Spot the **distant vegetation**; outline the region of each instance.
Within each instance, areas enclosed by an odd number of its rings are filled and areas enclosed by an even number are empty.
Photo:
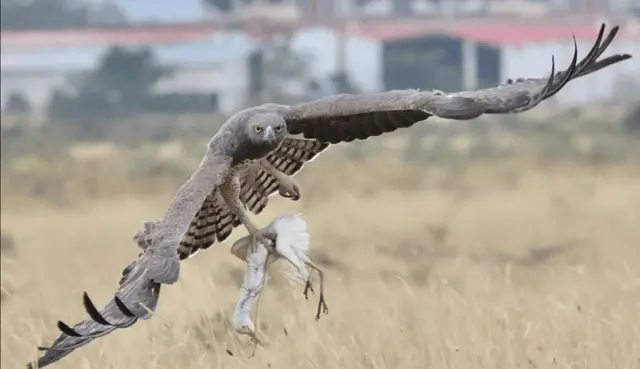
[[[120,8],[112,2],[97,3],[78,0],[36,0],[32,1],[14,0],[2,0],[0,9],[1,25],[2,30],[64,29],[75,28],[82,28],[96,26],[122,26],[127,24],[127,17]]]
[[[157,83],[171,73],[170,69],[160,65],[150,50],[146,48],[140,49],[128,49],[117,47],[113,47],[102,57],[97,68],[91,72],[78,76],[70,85],[69,92],[60,89],[54,93],[51,99],[49,107],[49,117],[54,122],[67,122],[73,124],[83,137],[94,138],[100,138],[104,136],[106,131],[114,129],[113,125],[120,120],[134,117],[142,114],[170,109],[176,106],[166,96],[153,94],[152,89]]]
[[[104,122],[110,128],[99,131],[99,136],[89,134],[67,121],[57,121],[40,126],[24,124],[3,125],[1,138],[2,190],[3,200],[25,196],[33,200],[40,199],[63,205],[88,197],[97,198],[115,194],[165,192],[174,191],[189,175],[201,158],[205,144],[224,121],[224,116],[203,114],[186,116],[147,115]],[[406,189],[422,184],[433,170],[444,171],[448,183],[460,183],[459,179],[479,165],[504,166],[508,172],[517,167],[539,168],[561,166],[613,167],[620,166],[633,171],[640,159],[639,136],[629,132],[637,132],[637,108],[634,112],[616,114],[609,108],[612,120],[589,119],[586,113],[568,111],[564,114],[491,117],[470,121],[443,124],[435,120],[373,140],[337,146],[323,155],[319,162],[311,165],[338,165],[344,169],[361,162],[364,166],[373,157],[405,163],[414,167],[422,167],[423,176],[381,178],[379,182]],[[363,183],[362,191],[372,186]]]
[[[633,108],[625,118],[623,123],[626,130],[630,133],[634,135],[638,135],[640,138],[640,103],[634,108]]]

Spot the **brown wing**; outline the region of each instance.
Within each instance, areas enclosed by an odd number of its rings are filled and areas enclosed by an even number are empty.
[[[288,175],[293,176],[301,170],[306,162],[309,162],[316,158],[319,154],[328,148],[329,144],[315,140],[308,140],[289,137],[285,139],[278,149],[268,155],[267,159],[275,168]]]
[[[189,225],[189,229],[181,241],[178,250],[180,261],[194,255],[201,249],[207,249],[217,240],[221,242],[228,238],[234,228],[241,224],[239,218],[233,215],[222,198],[217,188],[213,193],[208,196]]]
[[[231,132],[226,131],[216,135],[209,145],[208,150],[200,165],[196,170],[177,192],[164,217],[156,221],[145,223],[145,229],[133,236],[139,246],[145,249],[166,249],[171,251],[175,254],[180,245],[191,238],[190,230],[195,226],[204,229],[205,234],[210,225],[206,220],[206,215],[215,210],[215,206],[211,206],[219,185],[226,179],[233,159],[227,155],[217,154],[215,144],[224,144],[225,140],[234,139]],[[162,280],[154,280],[159,283],[172,283]],[[161,278],[165,276],[157,276]]]
[[[329,144],[320,142],[315,140],[309,140],[294,138],[286,138],[278,148],[267,156],[266,159],[273,167],[289,176],[297,174],[303,167],[305,163],[313,160],[316,156],[327,148]],[[257,162],[249,167],[241,181],[242,188],[240,197],[249,210],[256,214],[260,214],[268,203],[268,197],[274,194],[278,191],[278,184],[276,179],[271,175]]]
[[[488,89],[450,93],[411,90],[389,91],[380,93],[359,95],[344,94],[317,100],[283,109],[282,114],[286,121],[289,133],[294,135],[301,134],[307,138],[329,143],[348,142],[358,139],[362,140],[409,126],[433,116],[450,119],[463,120],[473,119],[483,114],[494,114],[517,113],[527,111],[558,92],[571,80],[589,74],[616,63],[631,58],[629,54],[618,54],[597,60],[614,39],[619,27],[614,27],[603,41],[605,25],[603,24],[593,47],[583,60],[577,63],[577,46],[575,47],[574,58],[568,69],[555,73],[555,64],[552,58],[552,70],[549,78],[534,78],[511,80],[504,84]]]
[[[212,194],[208,196],[190,224],[187,232],[181,241],[178,253],[181,260],[195,255],[199,250],[208,248],[215,242],[222,242],[229,237],[233,229],[240,225],[240,221],[229,209],[216,189]],[[278,149],[268,155],[266,159],[277,169],[288,175],[292,176],[301,170],[304,164],[312,160],[330,145],[313,140],[309,140],[294,138],[286,138]],[[278,182],[257,161],[247,167],[240,179],[241,189],[240,198],[248,210],[256,214],[260,214],[268,204],[268,197],[272,195],[278,191]]]

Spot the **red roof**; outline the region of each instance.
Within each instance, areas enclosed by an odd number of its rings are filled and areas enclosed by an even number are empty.
[[[197,41],[211,36],[218,28],[211,25],[190,25],[155,26],[135,28],[67,30],[1,31],[1,48],[55,47],[60,46],[93,46],[118,45],[135,45],[155,43],[183,43]]]
[[[599,30],[598,26],[579,25],[519,24],[508,23],[500,24],[493,23],[489,24],[440,26],[422,26],[418,25],[402,26],[385,26],[369,25],[357,27],[347,30],[349,34],[386,41],[397,41],[405,39],[418,38],[433,35],[441,35],[461,38],[493,45],[520,45],[530,43],[544,43],[559,40],[570,40],[573,33],[577,40],[591,41],[596,38]],[[625,40],[640,41],[640,34],[627,32],[621,29],[618,33],[617,39]]]
[[[520,45],[528,43],[542,43],[560,40],[570,40],[573,32],[577,39],[591,41],[596,38],[599,27],[595,25],[575,24],[531,23],[519,23],[494,20],[496,21],[464,22],[456,22],[450,25],[442,22],[434,22],[427,24],[420,22],[388,24],[365,23],[348,28],[347,34],[389,42],[433,35],[442,35],[467,39],[492,45]],[[207,38],[224,28],[224,24],[179,24],[112,29],[62,30],[36,31],[4,31],[0,32],[2,48],[63,47],[122,45],[122,46],[161,43],[186,43],[199,41]],[[640,33],[633,33],[621,29],[616,39],[636,41],[640,42]],[[253,37],[260,38],[262,31],[262,23],[254,22],[254,29],[248,29],[248,34]],[[307,24],[293,28],[300,29],[323,26]],[[326,26],[340,31],[340,26]]]

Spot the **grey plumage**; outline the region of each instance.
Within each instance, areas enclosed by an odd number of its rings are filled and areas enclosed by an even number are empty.
[[[49,348],[39,347],[46,352],[37,361],[37,367],[32,363],[26,364],[29,369],[45,367],[63,358],[78,348],[86,345],[95,339],[106,335],[119,328],[126,328],[131,326],[139,319],[149,319],[157,306],[161,284],[166,283],[175,283],[179,274],[179,261],[174,249],[158,248],[147,248],[138,255],[137,259],[124,269],[114,297],[99,311],[85,292],[83,299],[83,304],[90,317],[71,327],[59,320],[57,326],[62,332]]]
[[[283,196],[297,200],[300,196],[299,188],[291,177],[331,144],[361,140],[411,126],[432,116],[456,120],[472,119],[484,114],[520,113],[533,108],[562,89],[569,81],[631,58],[629,54],[617,54],[598,60],[615,37],[619,27],[614,27],[605,38],[603,24],[597,39],[589,53],[578,63],[576,47],[571,65],[565,70],[556,73],[553,60],[550,77],[511,80],[494,88],[453,93],[407,90],[358,95],[343,94],[292,106],[267,104],[243,110],[230,117],[209,142],[201,164],[178,191],[164,216],[156,221],[146,222],[134,239],[144,251],[124,278],[116,294],[129,309],[139,309],[139,302],[148,302],[155,307],[159,284],[174,283],[179,276],[179,262],[214,243],[224,241],[238,225],[242,224],[247,228],[253,244],[266,242],[265,238],[273,238],[272,234],[255,226],[246,212],[260,213],[267,205],[268,197],[277,191]],[[108,333],[113,327],[106,328],[97,322],[99,318],[75,325],[76,332],[92,337],[82,341],[64,333],[47,353],[45,362],[52,362],[68,353],[73,342],[85,344],[94,338]],[[115,298],[100,312],[112,322],[130,326],[138,316],[128,317]]]

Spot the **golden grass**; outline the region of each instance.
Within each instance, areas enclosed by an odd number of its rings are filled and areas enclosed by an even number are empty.
[[[226,368],[555,368],[596,369],[639,368],[640,358],[640,176],[626,167],[604,171],[584,168],[527,169],[519,168],[501,172],[498,165],[477,165],[452,180],[440,180],[437,174],[416,174],[421,168],[395,166],[384,174],[372,164],[335,165],[321,159],[302,175],[305,200],[296,203],[274,197],[264,214],[254,218],[262,225],[284,212],[302,211],[311,228],[313,255],[327,271],[327,301],[331,312],[315,323],[315,297],[305,303],[300,290],[291,291],[276,273],[260,302],[260,333],[270,343],[249,360],[250,345],[228,328],[245,266],[227,252],[232,240],[217,246],[184,263],[180,282],[165,287],[155,317],[93,342],[54,365],[59,369]],[[36,356],[35,345],[50,343],[58,334],[54,323],[59,319],[72,324],[85,317],[80,294],[86,290],[97,303],[108,300],[114,291],[121,271],[137,254],[129,237],[144,221],[161,216],[173,194],[167,193],[140,198],[131,196],[88,202],[72,210],[38,207],[2,208],[2,229],[15,237],[15,253],[3,256],[2,285],[9,293],[2,305],[1,368],[19,368]],[[340,180],[319,180],[329,170],[338,170]],[[245,233],[242,228],[233,233],[233,240]],[[381,190],[374,189],[380,181],[387,185]]]

